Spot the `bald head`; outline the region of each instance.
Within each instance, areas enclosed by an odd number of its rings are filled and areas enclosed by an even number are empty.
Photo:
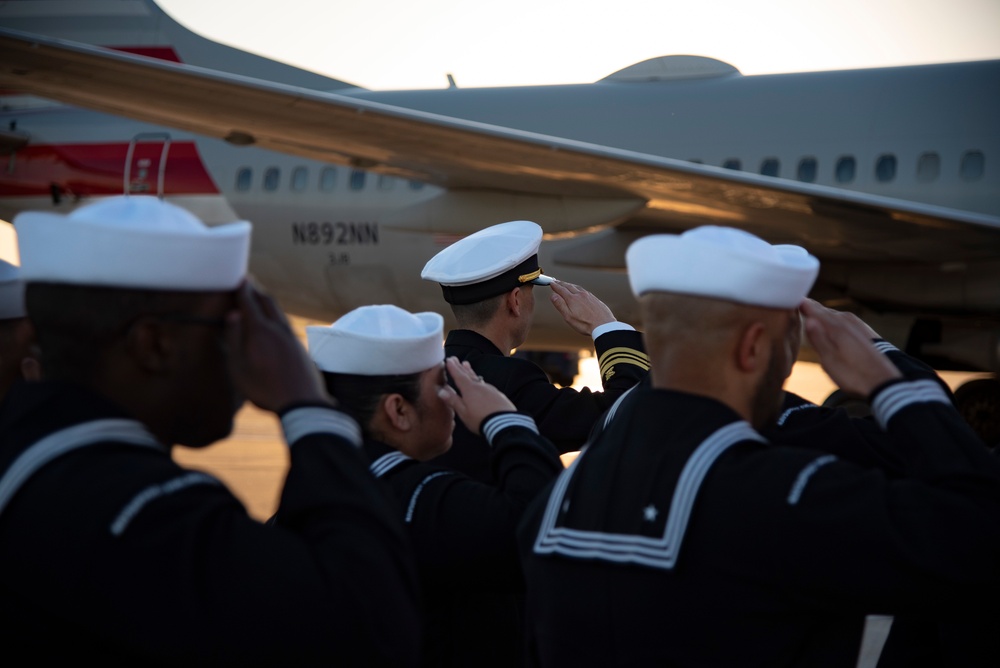
[[[651,373],[654,386],[708,396],[724,402],[757,427],[772,417],[781,398],[781,387],[798,352],[799,318],[796,310],[776,309],[744,305],[725,300],[651,291],[639,298],[646,345],[652,364]]]
[[[798,310],[820,271],[818,260],[801,247],[771,244],[741,229],[704,225],[677,235],[649,235],[632,242],[625,255],[633,294],[639,297],[654,386],[708,396],[727,404],[755,426],[760,427],[776,412],[782,398],[781,388],[797,355],[800,337]]]

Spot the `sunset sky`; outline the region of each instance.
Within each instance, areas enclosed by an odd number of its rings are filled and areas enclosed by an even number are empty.
[[[765,0],[759,3],[742,0],[617,0],[506,0],[502,3],[447,0],[352,2],[345,0],[211,0],[160,0],[160,6],[190,29],[215,40],[372,89],[445,88],[449,72],[460,87],[592,82],[624,67],[652,57],[675,54],[703,55],[726,61],[747,74],[838,69],[1000,58],[1000,3],[995,0],[821,0]]]

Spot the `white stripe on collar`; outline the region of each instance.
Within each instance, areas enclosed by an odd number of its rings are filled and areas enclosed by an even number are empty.
[[[451,476],[455,475],[455,471],[437,471],[425,477],[415,489],[410,499],[404,521],[406,523],[411,523],[414,515],[417,502],[423,490],[429,482],[437,478],[445,476]]]
[[[794,482],[792,487],[786,500],[789,505],[797,505],[801,498],[806,486],[812,477],[820,468],[837,460],[836,456],[830,454],[819,456],[802,469]]]
[[[706,475],[719,456],[734,444],[745,441],[767,442],[746,421],[737,421],[719,429],[702,442],[688,459],[675,486],[663,534],[660,538],[579,530],[556,526],[556,519],[563,502],[569,484],[581,459],[577,458],[559,477],[549,498],[534,547],[534,553],[540,555],[555,554],[574,559],[594,559],[618,563],[631,563],[668,570],[674,567],[697,494]]]
[[[776,426],[783,426],[785,422],[792,414],[802,410],[820,408],[816,405],[811,403],[806,403],[804,404],[800,404],[787,409],[783,412],[775,422]]]
[[[633,385],[616,400],[608,410],[603,423],[603,429],[607,429],[614,417],[618,409],[625,399],[634,390],[639,386],[637,385]]]
[[[82,423],[50,434],[31,445],[19,455],[0,479],[0,514],[19,489],[43,466],[60,456],[81,447],[101,443],[111,442],[156,448],[166,452],[166,448],[140,423],[129,419],[102,419]]]
[[[197,471],[189,471],[167,481],[150,485],[134,496],[113,521],[110,526],[111,535],[118,536],[122,535],[134,518],[150,503],[160,498],[189,488],[196,485],[206,484],[217,486],[223,486],[219,480],[205,473]]]
[[[413,459],[408,456],[398,451],[392,451],[378,458],[368,467],[373,474],[378,479],[400,464],[404,462]]]

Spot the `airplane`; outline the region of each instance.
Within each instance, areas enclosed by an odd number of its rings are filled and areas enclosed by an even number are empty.
[[[214,225],[246,218],[254,223],[251,271],[291,314],[328,321],[361,304],[394,303],[413,311],[439,311],[454,325],[436,286],[417,279],[424,262],[448,243],[488,225],[514,219],[536,220],[546,232],[539,259],[547,274],[585,286],[606,301],[620,319],[637,323],[637,309],[624,273],[624,250],[638,236],[708,224],[738,226],[775,243],[799,243],[821,259],[822,269],[812,296],[839,309],[856,311],[892,342],[941,369],[989,371],[995,376],[960,389],[970,410],[985,411],[995,430],[1000,408],[1000,193],[1000,60],[822,72],[745,76],[730,64],[702,56],[672,55],[636,63],[591,84],[392,91],[369,90],[206,40],[175,21],[151,0],[19,1],[0,4],[0,154],[0,218],[7,220],[26,208],[66,211],[92,198],[127,192],[160,194]],[[526,349],[576,350],[585,345],[552,309],[539,308]]]

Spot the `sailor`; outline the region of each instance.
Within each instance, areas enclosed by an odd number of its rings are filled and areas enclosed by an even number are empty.
[[[246,280],[251,224],[242,221],[210,228],[181,207],[144,195],[105,198],[66,215],[35,211],[16,216],[28,315],[36,326],[43,380],[18,387],[0,410],[0,613],[6,651],[42,664],[95,661],[107,665],[413,665],[420,641],[416,577],[405,533],[368,472],[357,424],[328,399],[317,371],[276,305]],[[180,467],[170,458],[173,445],[202,447],[228,435],[243,397],[280,417],[292,460],[281,498],[282,523],[272,529],[250,518],[239,500],[212,475]]]
[[[4,399],[13,384],[24,377],[25,368],[31,376],[38,366],[31,352],[33,332],[30,322],[25,316],[24,303],[24,287],[18,267],[0,259],[0,403]]]
[[[411,313],[390,304],[356,308],[329,326],[305,328],[310,355],[322,372],[330,394],[360,423],[373,474],[388,484],[398,514],[412,539],[422,586],[426,642],[421,665],[431,668],[520,666],[523,651],[520,603],[524,587],[514,538],[516,525],[527,504],[562,468],[556,449],[539,434],[532,417],[517,412],[509,399],[452,356],[447,361],[447,371],[456,389],[448,385],[443,358],[443,318],[437,313]],[[455,413],[474,435],[483,435],[490,448],[490,463],[498,485],[488,485],[426,462],[450,448]]]
[[[634,242],[626,254],[630,284],[639,301],[650,360],[652,389],[622,403],[605,429],[529,510],[518,534],[527,585],[528,639],[531,656],[541,667],[587,665],[855,666],[865,615],[924,609],[955,609],[995,599],[1000,590],[1000,467],[957,413],[937,381],[908,379],[873,345],[869,330],[853,316],[832,311],[806,298],[818,271],[818,261],[801,249],[773,246],[741,230],[706,226],[677,235],[653,235]],[[877,421],[900,454],[906,468],[897,478],[816,449],[769,444],[757,430],[776,419],[792,358],[799,313],[805,318],[805,330],[827,373],[846,392],[869,397]]]
[[[477,374],[506,394],[519,410],[533,416],[540,430],[562,453],[579,449],[599,416],[623,393],[648,372],[648,363],[640,334],[630,325],[617,321],[609,308],[599,299],[579,286],[546,276],[538,264],[538,250],[543,236],[541,226],[529,221],[513,221],[485,228],[443,249],[425,264],[421,278],[439,283],[459,326],[447,335],[444,353],[470,363]],[[550,286],[550,300],[567,324],[583,336],[592,337],[598,358],[604,392],[555,387],[541,368],[527,360],[511,357],[511,352],[527,340],[535,310],[535,286]],[[484,481],[489,481],[488,447],[461,426],[456,427],[454,448],[435,463],[453,468]]]

